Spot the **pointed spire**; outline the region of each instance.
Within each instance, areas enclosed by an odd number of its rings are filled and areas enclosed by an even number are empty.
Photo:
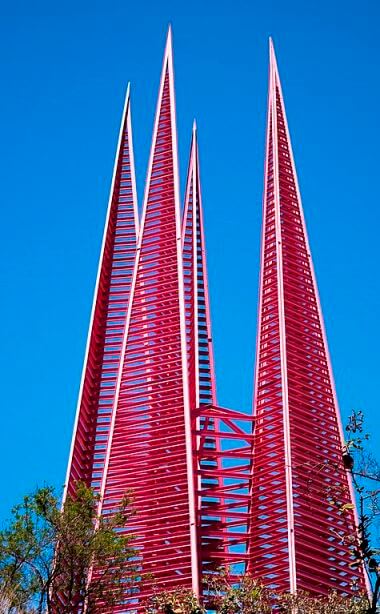
[[[121,338],[123,334],[136,249],[138,229],[138,217],[130,106],[130,86],[128,83],[120,130],[102,245],[94,296],[84,363],[64,494],[64,501],[68,492],[73,495],[78,480],[92,486],[95,490],[99,488],[103,467],[108,426],[115,395],[116,377],[111,374],[117,370],[121,352]],[[96,466],[94,461],[95,445],[97,450]],[[112,346],[112,355],[108,350]]]
[[[273,38],[271,37],[269,37],[269,63],[270,69],[277,68],[276,56],[275,55],[274,45]]]
[[[167,47],[169,43],[171,48],[172,48],[172,27],[171,23],[168,24],[167,37],[166,41],[166,45]]]
[[[183,216],[182,232],[186,325],[190,407],[192,411],[194,433],[198,434],[193,441],[198,478],[198,512],[200,555],[203,573],[208,574],[221,564],[221,553],[227,550],[227,532],[225,526],[225,512],[223,494],[222,464],[219,431],[219,418],[203,414],[203,410],[209,407],[211,412],[217,403],[208,286],[200,174],[198,143],[196,120],[193,124]]]
[[[190,403],[193,408],[209,404],[216,404],[216,391],[208,287],[206,256],[200,176],[198,143],[196,123],[194,119],[193,125],[182,227],[183,258],[185,293],[186,319],[189,371],[189,383]]]
[[[350,546],[343,534],[355,532],[355,516],[350,507],[354,501],[349,479],[342,463],[343,437],[322,315],[313,268],[273,44],[270,39],[270,58],[267,137],[264,192],[259,315],[254,397],[255,433],[252,498],[251,570],[272,587],[292,592],[303,590],[316,594],[326,594],[332,590],[350,593],[355,582],[364,590],[365,583],[362,569],[352,569],[349,564],[352,559]],[[348,510],[343,522],[339,509],[328,503],[330,497],[336,497]]]
[[[136,548],[140,548],[144,573],[153,573],[156,583],[165,582],[168,590],[181,586],[199,592],[199,576],[197,546],[194,473],[188,385],[181,236],[172,39],[169,28],[163,63],[145,191],[142,218],[120,367],[117,378],[117,390],[107,452],[105,477],[101,489],[101,510],[103,514],[111,513],[126,491],[133,489],[136,515],[132,532],[137,535]]]

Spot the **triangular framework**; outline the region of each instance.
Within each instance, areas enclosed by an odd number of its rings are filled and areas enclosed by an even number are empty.
[[[177,144],[171,31],[169,30],[163,65],[147,180],[137,256],[128,311],[104,476],[101,491],[100,510],[102,514],[112,513],[125,492],[133,488],[136,516],[132,525],[125,529],[137,536],[135,544],[145,574],[153,573],[156,585],[170,590],[179,587],[193,588],[196,593],[199,589],[195,499],[190,412],[188,397],[187,358],[178,177]],[[153,588],[142,584],[135,607],[142,612],[144,598],[152,592]],[[121,605],[115,612],[124,611]]]
[[[216,406],[216,392],[206,260],[205,234],[204,229],[197,132],[194,121],[187,181],[182,231],[185,299],[189,381],[189,402],[191,410],[193,433],[193,457],[197,488],[197,524],[199,569],[204,579],[221,566],[234,572],[245,569],[247,558],[252,439],[252,420],[249,415]],[[212,608],[212,603],[206,589],[204,597]]]
[[[63,501],[68,493],[74,495],[76,482],[80,480],[98,492],[103,473],[109,427],[115,396],[117,377],[133,270],[136,253],[138,226],[138,217],[130,106],[130,88],[128,84],[120,130],[98,271],[79,396],[67,473]]]
[[[197,595],[202,591],[200,577],[212,574],[218,566],[230,567],[232,576],[247,569],[272,587],[293,591],[303,589],[320,594],[335,589],[345,594],[365,586],[364,570],[351,568],[351,547],[345,537],[355,535],[355,516],[350,481],[342,462],[343,439],[322,317],[308,243],[273,45],[270,50],[270,72],[258,339],[254,405],[257,426],[252,436],[253,416],[217,406],[206,262],[197,134],[194,124],[181,230],[180,216],[172,42],[169,29],[163,64],[139,237],[128,87],[117,153],[92,314],[65,494],[74,494],[76,480],[83,480],[100,494],[98,514],[113,514],[126,491],[133,490],[136,515],[124,531],[136,536],[137,562],[144,574],[153,574],[155,589],[192,588]],[[126,576],[124,604],[111,609],[115,614],[130,611],[143,614],[153,590],[153,581],[141,582],[132,588]],[[205,604],[214,607],[206,588],[203,592]],[[93,568],[89,580],[103,571]]]
[[[203,494],[207,489],[208,495],[214,486],[216,491],[221,484],[219,477],[210,475],[213,470],[220,468],[221,460],[213,456],[212,451],[220,451],[219,439],[211,436],[218,426],[213,418],[207,419],[202,415],[201,407],[216,405],[216,388],[209,302],[204,228],[200,176],[197,130],[194,120],[192,135],[182,225],[184,288],[188,366],[189,394],[189,404],[191,409],[193,434],[194,468],[197,484],[197,515],[200,562],[200,572],[207,570],[214,552],[222,547],[220,535],[216,536],[217,528],[222,526],[222,520],[214,501],[210,503],[210,496],[204,498]],[[207,445],[202,449],[200,431],[207,433]],[[209,535],[211,526],[215,535]]]
[[[342,461],[343,436],[323,322],[311,257],[286,118],[281,86],[273,46],[271,42],[264,196],[259,314],[254,403],[255,423],[250,567],[254,574],[273,587],[294,592],[303,589],[319,595],[335,589],[343,593],[353,593],[357,587],[365,589],[364,571],[349,566],[352,559],[350,536],[355,535],[355,515],[352,509],[353,498],[350,481]]]
[[[191,146],[182,225],[183,259],[186,323],[188,357],[190,406],[194,408],[203,405],[216,404],[216,388],[209,302],[204,229],[199,164],[199,157],[196,125],[194,121]]]

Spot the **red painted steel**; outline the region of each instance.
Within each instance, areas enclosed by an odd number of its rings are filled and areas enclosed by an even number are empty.
[[[335,589],[343,593],[352,593],[357,588],[365,589],[364,570],[349,567],[352,560],[349,536],[355,535],[355,514],[351,507],[353,500],[349,479],[342,463],[343,438],[323,322],[307,236],[286,118],[279,76],[273,48],[271,43],[268,107],[267,141],[264,194],[258,342],[256,364],[254,405],[255,419],[255,453],[253,469],[252,512],[250,567],[254,574],[272,586],[291,591],[302,590],[323,594]]]
[[[206,260],[205,236],[204,228],[199,163],[199,157],[196,126],[194,122],[190,154],[182,228],[183,254],[184,290],[186,321],[186,330],[188,353],[189,384],[190,406],[194,408],[203,405],[216,404],[216,388],[210,314]]]
[[[253,437],[252,432],[252,417],[244,413],[225,408],[210,405],[198,408],[196,414],[199,419],[199,426],[196,432],[198,439],[196,454],[198,465],[197,471],[201,481],[201,508],[198,520],[201,544],[201,566],[204,577],[221,567],[227,568],[232,575],[245,571],[248,559],[250,507],[252,450]]]
[[[248,534],[251,453],[252,447],[252,419],[244,414],[216,406],[216,390],[207,276],[206,255],[197,135],[197,130],[194,123],[190,155],[182,229],[185,300],[189,381],[189,398],[192,414],[194,465],[197,487],[197,519],[199,550],[199,567],[203,577],[221,566],[237,565],[246,563]]]
[[[128,300],[136,251],[138,224],[130,107],[130,89],[128,85],[120,132],[100,260],[90,324],[83,372],[66,481],[64,499],[67,492],[73,495],[76,481],[81,480],[98,491],[103,472],[107,440],[115,394],[117,373],[119,366]]]
[[[199,531],[202,502],[201,492],[202,482],[198,469],[198,457],[195,453],[199,446],[199,438],[197,434],[201,420],[195,411],[200,405],[211,404],[216,401],[216,392],[210,320],[204,237],[202,214],[197,135],[196,125],[194,121],[191,145],[182,224],[182,244],[184,287],[184,298],[186,330],[189,392],[189,405],[191,413],[192,442],[194,481],[196,488],[196,493],[198,560],[199,573],[202,573],[202,538]]]
[[[173,67],[171,35],[169,31],[163,66],[144,204],[142,224],[127,320],[104,478],[101,490],[101,513],[111,514],[125,492],[133,489],[136,514],[132,524],[124,530],[137,536],[135,543],[144,574],[153,574],[156,586],[172,589],[182,586],[198,591],[198,561],[195,516],[195,494],[191,440],[191,428],[188,394],[186,341],[178,180]],[[129,609],[144,611],[142,602],[153,590],[145,584],[136,597],[138,605],[130,602]],[[122,612],[129,608],[119,606],[113,612]]]
[[[305,589],[315,593],[327,593],[330,588],[349,593],[365,586],[363,571],[350,568],[350,546],[344,536],[356,533],[351,486],[342,462],[343,439],[322,317],[308,243],[275,56],[271,45],[258,339],[254,403],[256,428],[253,436],[253,416],[217,406],[197,136],[194,124],[181,230],[172,41],[169,29],[163,64],[139,237],[128,88],[114,172],[65,491],[73,494],[76,480],[83,480],[100,493],[99,514],[112,514],[127,491],[133,490],[136,515],[124,531],[136,535],[137,562],[145,574],[152,574],[154,581],[140,583],[131,597],[126,583],[125,603],[112,611],[144,613],[146,601],[155,588],[191,588],[198,594],[203,592],[201,580],[220,566],[230,566],[232,574],[248,569],[271,586],[293,591]]]

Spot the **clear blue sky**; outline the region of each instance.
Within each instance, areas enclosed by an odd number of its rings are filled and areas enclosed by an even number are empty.
[[[379,210],[379,3],[366,1],[234,0],[115,2],[36,2],[0,2],[1,95],[0,99],[1,289],[1,438],[2,466],[0,519],[6,517],[9,507],[24,493],[45,482],[62,485],[66,467],[122,103],[127,80],[132,82],[132,108],[139,195],[142,194],[167,25],[173,23],[181,179],[184,183],[193,117],[198,119],[213,325],[220,404],[246,410],[250,407],[254,358],[267,78],[267,38],[274,37],[303,199],[343,416],[353,407],[365,410],[376,447],[378,443],[380,351]]]

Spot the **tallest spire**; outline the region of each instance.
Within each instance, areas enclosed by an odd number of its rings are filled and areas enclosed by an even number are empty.
[[[111,513],[128,490],[133,489],[136,515],[134,526],[124,528],[136,535],[135,543],[144,574],[151,574],[157,584],[171,590],[178,587],[199,590],[198,542],[197,538],[194,471],[188,385],[186,334],[182,258],[173,60],[171,31],[169,27],[163,62],[146,184],[140,231],[117,382],[116,394],[100,497],[100,507],[103,514]],[[140,600],[153,589],[141,588]]]
[[[270,39],[270,59],[261,266],[258,333],[254,394],[255,436],[252,499],[252,537],[250,563],[253,572],[272,587],[293,592],[304,590],[317,594],[327,594],[331,589],[350,594],[354,585],[364,588],[364,570],[350,567],[351,554],[349,536],[355,535],[355,519],[350,482],[342,462],[343,437],[322,315],[311,257],[274,48]]]

